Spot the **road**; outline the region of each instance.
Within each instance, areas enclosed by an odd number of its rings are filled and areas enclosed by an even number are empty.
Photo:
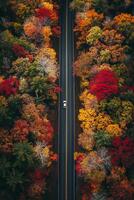
[[[60,87],[62,88],[62,92],[60,96],[59,117],[59,200],[74,200],[75,198],[75,168],[73,154],[74,156],[75,140],[75,80],[73,74],[73,67],[72,67],[74,56],[74,51],[73,28],[73,13],[69,8],[70,0],[61,0],[60,2],[61,8],[61,12],[60,19],[62,34],[61,33],[60,48]]]

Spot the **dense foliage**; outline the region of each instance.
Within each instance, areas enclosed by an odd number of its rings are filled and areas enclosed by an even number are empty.
[[[134,84],[133,86],[134,68],[133,58],[134,52],[134,36],[133,32],[134,28],[134,17],[132,11],[134,9],[133,1],[129,0],[120,1],[120,0],[113,1],[105,0],[75,0],[71,3],[71,7],[76,10],[76,14],[74,31],[76,38],[77,57],[74,63],[74,72],[80,82],[80,97],[81,105],[79,109],[79,113],[78,118],[80,122],[81,132],[78,136],[78,142],[79,148],[75,154],[76,166],[76,172],[78,176],[81,187],[81,200],[134,200],[134,175],[133,171],[134,163],[134,152],[133,148],[134,144],[134,122]]]
[[[59,21],[58,6],[55,1],[43,0],[6,0],[0,2],[0,74],[0,199],[9,200],[44,199],[47,188],[47,178],[51,170],[54,163],[57,159],[57,155],[53,149],[53,142],[55,131],[49,119],[49,110],[56,106],[58,96],[57,93],[61,90],[58,86],[58,64],[56,52],[53,46],[53,41],[57,40],[60,34]]]

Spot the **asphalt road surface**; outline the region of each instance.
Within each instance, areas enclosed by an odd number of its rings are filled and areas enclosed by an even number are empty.
[[[74,200],[75,198],[75,168],[73,154],[74,156],[75,140],[75,79],[73,75],[73,68],[74,50],[73,27],[73,19],[74,19],[73,15],[74,15],[72,11],[70,10],[69,5],[71,1],[69,0],[61,0],[60,2],[61,10],[60,21],[62,34],[61,32],[60,49],[59,56],[60,54],[60,85],[62,89],[62,92],[60,96],[59,119],[60,120],[59,125],[60,123],[59,130],[60,135],[59,138],[59,193],[58,191],[59,196],[59,200]]]

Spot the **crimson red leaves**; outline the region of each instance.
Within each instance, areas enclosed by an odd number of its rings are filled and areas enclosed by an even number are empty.
[[[103,70],[99,72],[93,79],[90,83],[89,88],[91,93],[97,96],[97,98],[99,101],[105,99],[113,94],[117,94],[118,92],[118,80],[114,72],[109,70]]]
[[[10,77],[10,78],[3,80],[0,84],[0,94],[3,94],[9,96],[12,94],[16,94],[19,88],[19,82],[16,77]]]
[[[110,151],[111,158],[112,164],[117,166],[122,165],[126,167],[126,168],[131,167],[134,163],[134,141],[128,137],[124,138],[126,139],[121,139],[120,137],[116,137],[115,139],[114,137],[113,144],[113,149],[111,150]]]

